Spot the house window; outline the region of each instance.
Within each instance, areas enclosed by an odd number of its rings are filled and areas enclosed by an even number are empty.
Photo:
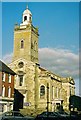
[[[8,82],[11,83],[11,76],[12,75],[8,74]]]
[[[24,48],[24,41],[22,39],[21,44],[21,49]]]
[[[5,87],[3,85],[2,90],[2,97],[5,97]]]
[[[2,81],[5,81],[5,75],[6,75],[3,71],[2,73]]]
[[[40,86],[40,97],[42,98],[45,94],[45,86],[41,85],[43,86]]]
[[[11,89],[9,85],[8,90],[8,96],[10,99],[11,95]]]
[[[19,75],[19,86],[22,86],[23,84],[23,75]]]
[[[27,19],[27,16],[24,16],[24,21],[28,20]]]

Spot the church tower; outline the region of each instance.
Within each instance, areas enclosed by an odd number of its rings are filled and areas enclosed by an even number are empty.
[[[37,106],[37,95],[38,97],[37,93],[36,95],[38,87],[36,86],[38,81],[37,82],[37,78],[38,72],[37,74],[38,65],[37,67],[38,63],[38,39],[39,35],[38,32],[38,28],[34,27],[32,24],[32,14],[28,8],[27,6],[26,10],[24,10],[22,17],[22,23],[20,25],[16,24],[14,30],[14,45],[13,56],[13,60],[11,64],[9,65],[12,70],[15,71],[16,74],[14,84],[15,89],[17,89],[22,95],[23,93],[24,99],[23,104],[24,108],[29,107],[33,109],[35,109],[35,106]]]
[[[32,14],[28,8],[28,6],[24,12],[23,11],[22,19],[22,23],[20,25],[16,24],[14,30],[14,50],[13,61],[18,60],[16,59],[22,58],[28,61],[31,61],[35,63],[38,63],[38,36],[39,36],[38,32],[38,28],[37,28],[32,25]]]

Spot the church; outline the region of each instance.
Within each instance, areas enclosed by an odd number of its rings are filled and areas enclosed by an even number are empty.
[[[22,22],[20,25],[16,24],[15,23],[14,32],[14,44],[13,55],[13,59],[9,66],[16,74],[15,76],[14,87],[24,96],[23,111],[30,111],[31,114],[33,110],[38,112],[41,111],[47,111],[45,110],[52,111],[57,111],[58,106],[62,105],[64,110],[69,110],[69,98],[70,96],[75,94],[75,85],[74,81],[72,77],[62,77],[54,73],[53,73],[46,69],[42,67],[41,66],[38,59],[38,45],[39,33],[38,28],[33,25],[32,22],[32,14],[28,7],[24,11],[22,17]]]

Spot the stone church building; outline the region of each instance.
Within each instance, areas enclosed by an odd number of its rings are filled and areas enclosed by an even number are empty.
[[[68,110],[69,106],[69,99],[70,95],[74,95],[75,93],[75,84],[73,78],[70,77],[64,78],[43,68],[41,67],[39,62],[38,59],[38,39],[39,37],[38,28],[32,25],[32,14],[28,8],[29,7],[27,7],[22,16],[22,22],[20,25],[16,24],[14,30],[14,43],[13,58],[12,62],[9,66],[15,71],[17,75],[15,77],[14,85],[16,89],[24,95],[24,104],[23,102],[24,108],[22,109],[27,110],[25,109],[34,110],[40,110],[45,111],[46,109],[50,111],[55,111],[57,110],[57,106],[63,105],[64,110]]]

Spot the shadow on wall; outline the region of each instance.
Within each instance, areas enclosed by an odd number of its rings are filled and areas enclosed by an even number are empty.
[[[19,111],[19,109],[23,109],[23,100],[24,96],[16,89],[14,89],[14,100],[13,107],[13,111]]]

